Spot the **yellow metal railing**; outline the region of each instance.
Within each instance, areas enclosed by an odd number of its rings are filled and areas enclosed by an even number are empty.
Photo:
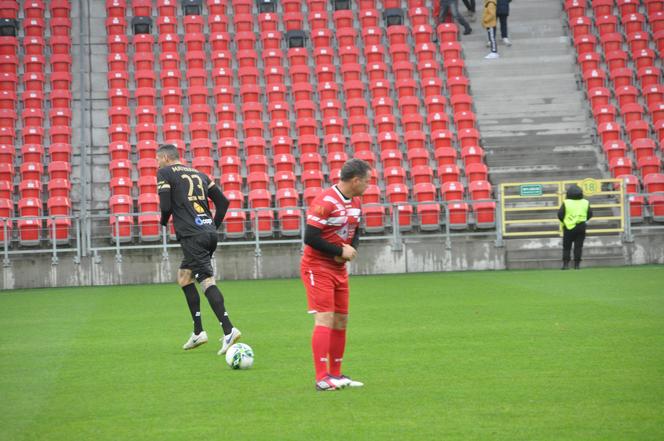
[[[500,210],[502,234],[505,237],[532,236],[562,236],[562,225],[557,216],[557,212],[564,200],[567,187],[573,183],[578,185],[582,188],[585,198],[589,200],[595,213],[588,227],[588,233],[622,233],[625,228],[625,203],[624,182],[620,179],[598,179],[589,178],[581,180],[551,181],[534,182],[504,183],[500,184]],[[612,209],[613,213],[609,215],[597,216],[597,209]]]

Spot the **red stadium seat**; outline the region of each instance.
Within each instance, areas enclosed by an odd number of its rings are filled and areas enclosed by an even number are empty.
[[[50,197],[57,197],[59,196],[68,197],[71,189],[71,182],[67,179],[57,178],[59,179],[50,179],[47,186]],[[112,190],[113,188],[112,184],[111,186]]]
[[[613,83],[614,87],[633,86],[633,73],[632,69],[626,68],[617,68],[610,71],[610,77]]]
[[[623,140],[617,140],[615,141],[610,141],[603,144],[603,149],[608,161],[610,162],[617,158],[621,158],[626,156],[626,146]]]
[[[322,171],[318,170],[307,170],[302,172],[301,180],[304,188],[315,187],[323,187],[323,175]]]
[[[466,166],[466,173],[469,183],[477,180],[488,180],[488,170],[487,166],[483,163],[473,163]]]
[[[632,169],[633,169],[631,160],[626,157],[621,158],[615,158],[609,162],[609,168],[611,172],[612,176],[617,177],[623,175],[627,175],[632,174]]]
[[[615,106],[609,104],[605,106],[598,106],[592,109],[593,115],[597,124],[612,122],[616,120],[617,111]]]
[[[464,188],[461,182],[455,181],[445,182],[441,184],[441,195],[445,201],[459,201],[463,200],[464,196]]]
[[[122,195],[127,196],[131,196],[131,194],[133,183],[131,179],[127,177],[113,177],[110,181],[111,192],[112,196],[117,196]]]
[[[19,184],[19,194],[21,198],[36,198],[41,200],[42,196],[41,182],[36,180],[22,180]],[[7,189],[2,192],[5,193],[2,198],[7,198],[11,197],[11,187],[13,187],[9,182],[5,181],[0,181],[0,183],[5,184]]]
[[[40,235],[43,224],[42,220],[31,218],[29,217],[38,217],[42,216],[42,203],[40,199],[33,198],[20,199],[18,204],[19,210],[19,215],[22,219],[17,222],[17,226],[19,231],[19,240],[22,245],[29,246],[39,245],[40,240]]]
[[[42,162],[43,158],[44,149],[42,145],[34,144],[24,144],[21,148],[21,154],[23,163],[29,163],[33,162],[40,163]]]
[[[139,192],[140,194],[151,193],[157,193],[157,183],[156,176],[144,176],[139,178],[138,182]]]
[[[277,190],[289,188],[290,189],[294,188],[296,184],[296,178],[294,172],[290,171],[282,171],[280,172],[276,172],[274,176],[274,181]]]
[[[388,167],[383,169],[383,176],[384,180],[387,185],[396,184],[405,184],[406,180],[406,174],[405,170],[401,167]]]
[[[648,138],[650,128],[648,123],[644,121],[640,120],[632,121],[626,125],[626,131],[628,134],[630,140],[633,144],[634,140]]]
[[[661,173],[662,169],[662,164],[660,159],[656,156],[649,156],[647,157],[643,157],[637,160],[637,168],[638,168],[642,178],[645,179],[648,175],[653,174],[657,174]]]
[[[236,173],[225,173],[221,172],[220,181],[222,187],[224,191],[235,190],[241,190],[242,184],[242,179],[240,175]]]
[[[180,55],[176,52],[162,52],[159,57],[161,68],[164,70],[170,70],[174,69],[176,70],[180,69]],[[145,86],[139,86],[140,87],[147,87]],[[149,87],[155,87],[153,86],[146,86]]]
[[[482,163],[484,156],[484,151],[481,147],[477,146],[469,146],[463,148],[461,152],[461,156],[467,169],[470,164]]]
[[[210,157],[199,156],[193,158],[192,163],[192,167],[206,174],[212,179],[214,178],[214,160]]]
[[[652,139],[648,138],[643,138],[641,139],[636,139],[632,141],[632,148],[634,152],[637,163],[641,160],[650,157],[656,157],[656,144]]]

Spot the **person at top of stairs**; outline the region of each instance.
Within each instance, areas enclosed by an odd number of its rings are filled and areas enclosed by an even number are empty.
[[[459,5],[458,0],[440,0],[440,6],[438,18],[438,24],[444,23],[444,19],[447,13],[451,14],[453,19],[459,23],[464,29],[463,35],[468,35],[473,31],[468,23],[459,12]]]

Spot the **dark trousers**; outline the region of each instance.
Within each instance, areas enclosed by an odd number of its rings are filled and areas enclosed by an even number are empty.
[[[500,28],[501,38],[508,38],[508,29],[507,20],[508,16],[504,15],[498,15],[498,17],[500,24]]]
[[[474,13],[476,12],[476,1],[474,0],[462,0],[467,9],[471,12]]]
[[[562,255],[563,262],[570,262],[572,244],[574,244],[574,262],[581,262],[584,239],[586,235],[586,224],[582,223],[570,230],[563,226],[563,257]]]
[[[442,23],[445,17],[448,12],[452,15],[453,19],[459,23],[460,25],[464,27],[464,30],[471,29],[468,23],[459,12],[458,0],[441,0],[440,5],[440,14],[438,19],[438,23]]]

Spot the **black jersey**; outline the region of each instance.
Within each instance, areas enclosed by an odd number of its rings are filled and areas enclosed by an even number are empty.
[[[181,164],[173,164],[159,169],[157,176],[159,193],[170,191],[171,208],[175,230],[178,237],[187,237],[206,232],[217,232],[209,206],[208,197],[208,190],[216,184],[205,174]]]

